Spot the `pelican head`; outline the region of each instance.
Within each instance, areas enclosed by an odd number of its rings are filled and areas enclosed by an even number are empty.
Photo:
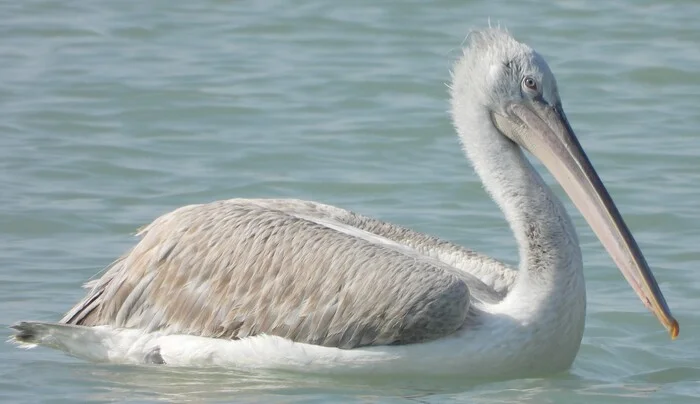
[[[554,76],[542,56],[528,46],[517,41],[505,31],[498,29],[470,33],[464,56],[454,68],[452,91],[455,124],[460,127],[460,122],[485,122],[484,132],[493,134],[486,142],[515,144],[537,158],[557,180],[587,221],[626,279],[647,308],[652,311],[674,339],[679,331],[679,324],[674,318],[644,257],[610,196],[578,141],[564,113]]]

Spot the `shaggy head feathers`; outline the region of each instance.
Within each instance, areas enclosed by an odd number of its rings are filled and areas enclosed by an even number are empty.
[[[536,81],[545,100],[551,104],[559,101],[556,82],[552,72],[542,56],[526,44],[519,42],[506,31],[499,28],[491,28],[484,30],[470,32],[463,54],[454,66],[452,73],[451,95],[456,105],[463,105],[475,102],[497,113],[506,102],[523,100],[521,82],[526,77],[531,77]]]

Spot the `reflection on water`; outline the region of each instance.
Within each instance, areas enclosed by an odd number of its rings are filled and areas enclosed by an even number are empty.
[[[611,383],[600,380],[587,380],[570,373],[565,373],[544,379],[534,379],[496,382],[492,381],[466,381],[457,376],[447,377],[431,377],[395,378],[390,376],[350,377],[300,375],[286,372],[252,371],[234,371],[213,368],[203,369],[171,368],[163,366],[133,366],[98,364],[73,364],[66,367],[64,377],[73,380],[87,381],[92,380],[96,382],[88,398],[95,401],[146,400],[185,402],[220,401],[253,402],[274,398],[274,402],[307,402],[314,399],[326,402],[330,396],[337,402],[351,401],[361,398],[368,401],[396,402],[441,402],[469,398],[479,403],[535,403],[542,402],[543,397],[559,397],[564,400],[576,397],[582,400],[597,400],[606,397],[647,398],[664,388],[663,384],[670,381],[683,381],[682,377],[672,377],[669,373],[685,374],[689,369],[666,370],[656,375],[638,376],[625,381]],[[700,375],[700,370],[690,369],[695,375]]]

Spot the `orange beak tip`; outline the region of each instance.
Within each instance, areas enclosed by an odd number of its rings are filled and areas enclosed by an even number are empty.
[[[672,320],[669,331],[672,340],[674,340],[678,337],[679,333],[679,325],[677,321],[678,320],[673,319]]]

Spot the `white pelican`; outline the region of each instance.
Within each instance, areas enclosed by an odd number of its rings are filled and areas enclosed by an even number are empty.
[[[581,147],[564,114],[553,74],[540,54],[497,28],[471,33],[463,55],[453,68],[451,89],[452,117],[465,151],[486,188],[509,222],[519,248],[519,269],[437,238],[320,203],[296,200],[229,200],[183,207],[162,216],[140,231],[141,242],[111,265],[102,277],[87,283],[88,294],[57,323],[21,322],[15,325],[15,341],[26,346],[46,345],[89,360],[191,366],[223,366],[241,368],[269,368],[329,373],[459,374],[468,377],[526,377],[565,370],[571,366],[581,343],[586,305],[582,258],[577,233],[564,207],[528,161],[524,149],[540,160],[566,191],[642,301],[675,338],[679,329],[642,254],[609,195]]]

